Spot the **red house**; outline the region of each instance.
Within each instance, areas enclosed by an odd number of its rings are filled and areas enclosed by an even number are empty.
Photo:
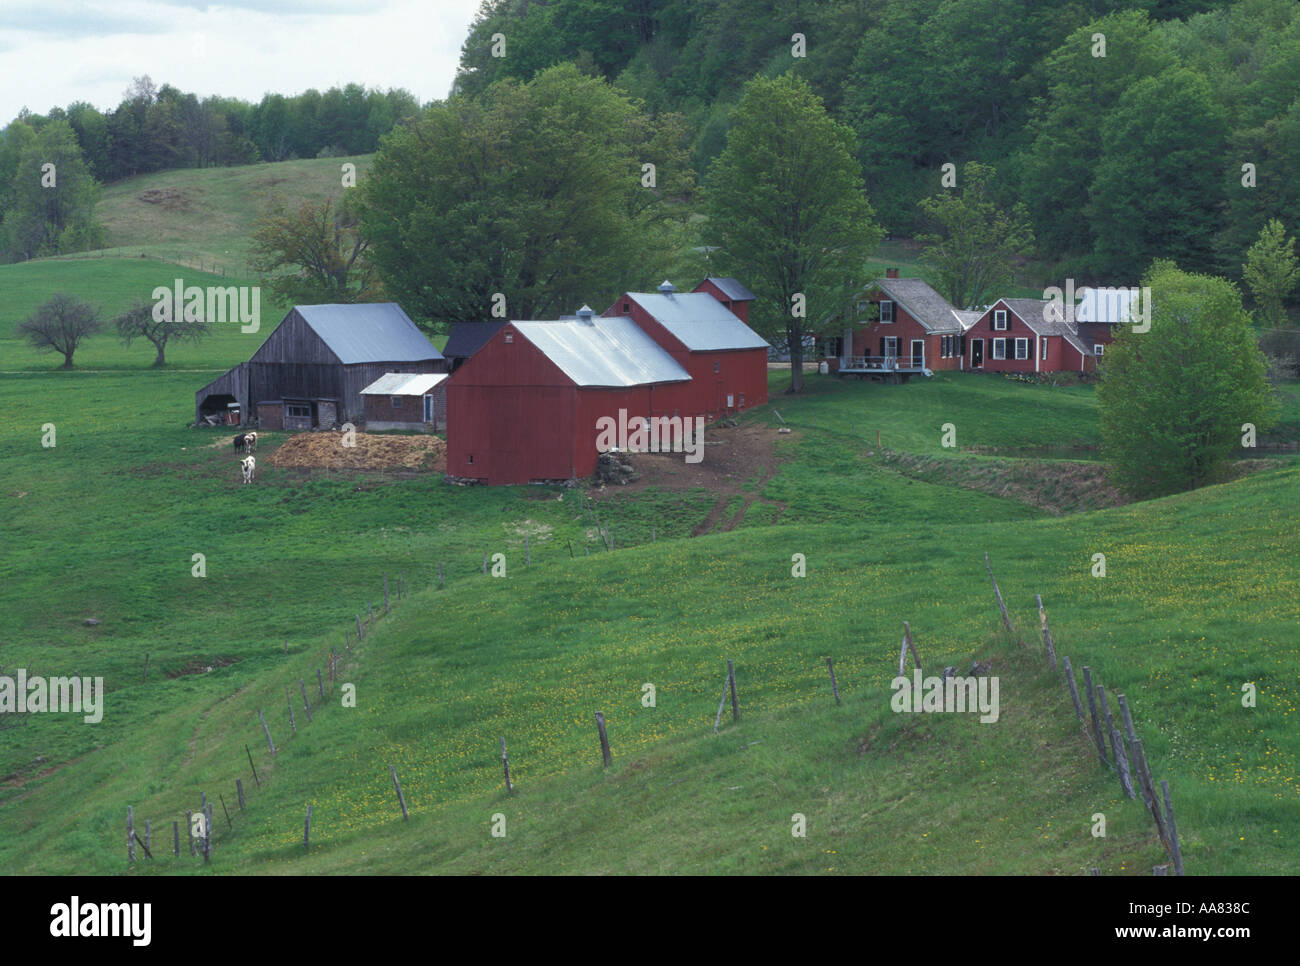
[[[1033,373],[1067,371],[1082,372],[1095,366],[1095,356],[1062,319],[1059,306],[1048,300],[1028,299],[999,299],[966,331],[965,368],[984,371]]]
[[[680,293],[666,280],[655,293],[626,292],[605,311],[604,317],[629,317],[689,374],[690,382],[664,388],[658,397],[666,415],[703,416],[708,420],[767,402],[767,343],[743,321],[753,295],[734,279],[707,279],[692,293]]]
[[[885,278],[873,280],[858,296],[841,333],[823,335],[819,349],[821,358],[832,372],[874,376],[886,375],[905,379],[911,375],[930,375],[933,370],[950,370],[963,368],[962,335],[974,319],[974,314],[958,310],[921,278],[899,278],[897,269],[888,269]]]
[[[673,415],[673,406],[663,398],[691,380],[689,373],[630,318],[598,317],[585,305],[577,317],[553,321],[519,321],[506,323],[454,372],[447,385],[447,472],[451,476],[497,485],[561,481],[594,474],[597,461],[598,420],[605,416],[617,419],[621,408],[630,416]]]

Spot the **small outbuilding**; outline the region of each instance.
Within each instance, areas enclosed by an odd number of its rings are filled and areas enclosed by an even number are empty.
[[[387,373],[360,391],[364,404],[366,431],[395,430],[440,431],[446,429],[446,381],[448,377],[445,373]]]
[[[396,303],[381,303],[295,306],[251,357],[198,391],[195,398],[197,424],[211,423],[207,416],[227,413],[236,402],[243,423],[257,417],[259,428],[276,429],[330,428],[343,421],[360,422],[364,416],[361,390],[388,373],[445,373],[446,360]]]

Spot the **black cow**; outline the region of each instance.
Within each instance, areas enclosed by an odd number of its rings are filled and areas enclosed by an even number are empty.
[[[233,447],[236,452],[242,452],[245,448],[246,436],[242,433],[233,437]]]

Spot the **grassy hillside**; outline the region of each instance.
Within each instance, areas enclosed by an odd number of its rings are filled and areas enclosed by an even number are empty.
[[[359,180],[369,166],[372,156],[299,160],[232,167],[175,170],[131,178],[106,186],[95,215],[106,228],[109,253],[138,256],[141,252],[195,267],[217,266],[233,276],[246,274],[251,231],[267,202],[278,195],[292,211],[305,201],[342,194],[342,163],[355,164]]]
[[[0,378],[0,492],[14,525],[0,552],[0,667],[104,675],[110,692],[103,724],[32,715],[0,736],[0,870],[123,872],[119,832],[127,803],[160,834],[204,793],[233,807],[234,778],[242,777],[251,802],[229,830],[218,808],[217,871],[888,871],[1147,872],[1160,853],[1140,804],[1124,801],[1073,725],[1069,702],[1035,655],[1001,639],[981,555],[990,552],[1017,625],[1033,641],[1035,592],[1047,602],[1059,648],[1131,701],[1157,775],[1172,781],[1191,872],[1293,872],[1297,845],[1297,581],[1292,520],[1300,473],[1293,463],[1202,493],[1054,519],[1024,500],[910,478],[878,455],[875,431],[886,449],[983,466],[1014,450],[1096,445],[1092,392],[953,375],[897,388],[813,378],[808,398],[774,402],[796,432],[779,440],[776,472],[747,482],[752,495],[785,506],[780,515],[747,514],[739,530],[687,540],[718,499],[708,488],[594,492],[595,515],[618,536],[616,552],[601,552],[593,518],[567,489],[450,487],[431,477],[277,470],[266,463],[280,437],[265,440],[257,485],[241,487],[226,435],[185,427],[202,374],[164,371],[20,375]],[[1002,718],[992,725],[961,716],[894,716],[887,702],[902,620],[910,620],[927,669],[991,658],[1002,681]],[[402,570],[412,592],[345,661],[342,681],[357,685],[357,708],[342,708],[338,684],[309,725],[295,696],[298,736],[291,739],[283,689],[313,679],[356,616]],[[716,738],[710,734],[727,658],[737,661],[743,719]],[[608,717],[616,764],[602,774],[591,713]],[[497,741],[506,735],[519,795],[503,798]],[[387,765],[396,765],[413,817],[401,823]],[[829,700],[824,658],[834,656],[845,705]],[[482,553],[506,554],[505,579],[481,575]],[[261,707],[282,750],[271,760],[255,712]],[[313,852],[301,851],[302,816],[313,803]],[[1247,711],[1236,698],[1248,680],[1260,688],[1258,707]],[[1106,841],[1087,833],[1095,810],[1109,816]],[[943,421],[957,425],[958,451],[939,446]],[[792,813],[808,816],[809,838],[790,837]],[[58,447],[40,448],[40,426],[56,423]],[[504,841],[487,834],[495,812],[508,818]],[[808,577],[790,577],[792,554],[807,555]],[[252,784],[243,745],[253,749],[263,787]],[[1107,554],[1108,577],[1089,575],[1096,552]],[[657,686],[657,708],[641,706],[644,683]],[[193,553],[205,554],[207,577],[192,577]],[[775,425],[767,408],[747,419]]]

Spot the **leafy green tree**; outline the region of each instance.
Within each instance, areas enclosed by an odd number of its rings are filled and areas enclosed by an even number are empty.
[[[1295,237],[1287,237],[1283,224],[1278,219],[1271,219],[1261,231],[1258,239],[1247,252],[1247,261],[1243,267],[1243,276],[1267,322],[1274,326],[1283,326],[1287,323],[1286,300],[1300,282],[1300,262],[1295,253]]]
[[[103,330],[104,324],[99,308],[66,293],[57,293],[39,307],[17,326],[16,333],[39,351],[54,351],[64,356],[63,369],[72,369],[74,353],[85,339]]]
[[[1184,68],[1173,68],[1153,77],[1138,80],[1122,95],[1103,132],[1104,145],[1085,210],[1093,227],[1098,270],[1116,275],[1135,274],[1135,267],[1159,257],[1170,257],[1199,270],[1213,264],[1214,239],[1225,197],[1224,158],[1227,131],[1223,109],[1215,102],[1207,79]]]
[[[415,124],[397,128],[384,140],[364,183],[363,225],[387,291],[415,317],[429,323],[482,320],[491,314],[496,293],[504,294],[510,319],[547,318],[607,299],[636,284],[649,285],[663,278],[678,239],[670,227],[679,214],[661,197],[689,191],[690,175],[680,118],[645,118],[636,104],[602,79],[584,76],[572,65],[559,65],[522,84],[507,79],[489,88],[481,98],[456,97],[430,106]],[[643,187],[643,164],[655,164],[656,188]]]
[[[173,317],[160,319],[155,316],[155,304],[137,300],[114,319],[112,325],[128,347],[137,339],[144,339],[153,345],[156,351],[154,367],[165,367],[165,350],[168,343],[189,340],[195,341],[211,332],[210,322],[202,319],[186,321],[183,312],[170,313]]]
[[[862,185],[861,169],[851,153],[852,131],[827,115],[819,98],[805,81],[789,74],[773,79],[758,77],[750,81],[734,114],[724,150],[710,168],[705,194],[708,219],[704,228],[705,243],[716,248],[715,261],[726,273],[740,278],[759,298],[751,308],[750,323],[770,340],[783,338],[789,348],[792,363],[790,392],[801,392],[804,332],[814,332],[842,311],[882,235]]]
[[[1024,206],[1018,203],[1009,211],[997,205],[994,194],[995,169],[978,162],[968,162],[963,168],[955,189],[943,189],[918,204],[936,230],[916,236],[926,245],[922,257],[936,268],[941,293],[956,307],[969,308],[983,304],[1010,285],[1012,259],[1025,253],[1033,246],[1033,235]]]
[[[345,190],[341,200],[328,197],[321,201],[306,200],[296,212],[287,211],[281,199],[274,199],[254,227],[249,266],[262,274],[261,284],[271,292],[277,302],[288,304],[326,304],[377,301],[382,293],[374,266],[368,258],[369,242],[360,222],[360,204],[354,192]]]
[[[66,120],[49,122],[23,147],[11,184],[12,206],[4,220],[9,258],[16,260],[101,247],[104,231],[94,217],[94,208],[99,196],[99,187],[86,166],[74,131]]]
[[[1265,375],[1265,362],[1236,285],[1220,278],[1183,272],[1170,261],[1156,261],[1142,283],[1151,289],[1150,330],[1140,333],[1123,326],[1104,355],[1097,392],[1103,449],[1117,483],[1134,495],[1150,498],[1220,481],[1226,460],[1241,447],[1244,423],[1252,423],[1259,433],[1275,425],[1277,412]]]
[[[1106,144],[1118,137],[1109,119],[1127,89],[1137,82],[1177,63],[1165,40],[1143,11],[1128,10],[1105,16],[1075,30],[1041,62],[1036,71],[1046,78],[1046,92],[1032,104],[1023,136],[1027,145],[1015,160],[1021,196],[1029,209],[1038,243],[1053,255],[1089,253],[1093,247],[1096,226],[1081,216]],[[1105,56],[1096,56],[1100,51],[1093,35],[1102,34],[1105,39]]]

